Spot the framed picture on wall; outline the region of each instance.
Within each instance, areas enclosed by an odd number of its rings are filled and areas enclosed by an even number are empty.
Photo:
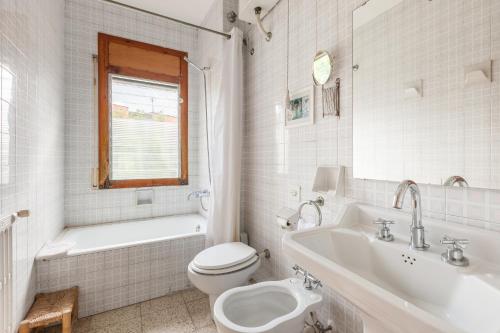
[[[290,97],[290,102],[285,112],[285,127],[288,128],[314,124],[314,87],[310,86],[312,87],[305,89],[292,93]]]

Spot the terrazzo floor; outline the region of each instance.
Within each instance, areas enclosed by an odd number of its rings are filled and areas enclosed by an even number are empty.
[[[196,289],[193,288],[137,304],[117,309],[80,319],[73,325],[73,333],[188,333],[217,333],[217,329],[210,315],[210,309],[208,297]],[[61,332],[60,327],[55,326],[49,329],[45,329],[44,333],[57,333]]]

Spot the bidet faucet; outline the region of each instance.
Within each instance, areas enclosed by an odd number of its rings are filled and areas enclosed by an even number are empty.
[[[399,185],[394,195],[393,208],[402,209],[404,201],[405,195],[409,189],[411,195],[412,217],[412,222],[410,228],[410,247],[415,250],[425,250],[429,248],[429,245],[425,243],[425,234],[422,222],[421,198],[418,186],[413,180],[403,180]]]
[[[317,289],[318,287],[322,287],[322,284],[320,280],[316,278],[298,265],[295,265],[291,268],[294,270],[296,275],[302,275],[304,280],[303,281],[303,285],[305,289],[310,290]]]

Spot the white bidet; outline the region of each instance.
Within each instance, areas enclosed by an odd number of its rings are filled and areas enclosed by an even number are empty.
[[[292,278],[279,281],[263,282],[248,286],[231,289],[225,292],[218,297],[214,305],[214,317],[219,333],[299,333],[303,331],[305,320],[309,312],[318,310],[323,297],[314,291],[305,289],[301,280]]]

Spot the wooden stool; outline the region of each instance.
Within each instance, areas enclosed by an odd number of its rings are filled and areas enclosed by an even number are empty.
[[[20,324],[19,329],[19,333],[29,333],[34,328],[45,327],[61,323],[62,325],[62,333],[71,333],[72,320],[76,319],[78,315],[78,286],[65,290],[49,293],[42,293],[36,295],[34,303],[25,318]]]

